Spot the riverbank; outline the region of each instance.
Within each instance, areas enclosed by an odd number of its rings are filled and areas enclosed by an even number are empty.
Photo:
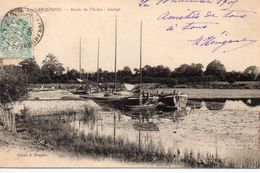
[[[124,162],[144,165],[155,167],[183,167],[206,168],[220,168],[233,166],[228,163],[224,163],[219,157],[209,153],[203,156],[199,154],[195,153],[191,150],[180,151],[179,149],[165,151],[163,148],[155,146],[152,142],[147,145],[140,144],[118,137],[106,136],[95,134],[85,134],[75,129],[65,117],[62,117],[55,120],[38,119],[29,123],[27,134],[33,139],[40,140],[43,145],[54,148],[52,149],[72,153],[78,156],[95,158],[100,157],[110,158]]]
[[[215,81],[217,82],[198,82],[190,83],[179,85],[174,85],[168,86],[167,84],[155,83],[143,83],[143,87],[148,89],[154,89],[167,88],[190,89],[190,88],[197,89],[252,89],[259,90],[260,88],[260,81],[238,81],[232,84],[231,84],[227,82],[219,82]],[[46,88],[51,88],[53,87],[67,90],[68,89],[80,87],[78,83],[49,83],[47,84],[30,84],[30,88],[40,88],[43,86]],[[113,88],[115,83],[111,82],[109,83],[105,83],[105,87],[107,85],[111,88]],[[95,82],[90,81],[89,86],[96,86]],[[119,87],[121,83],[117,83],[118,88]],[[138,83],[135,85],[139,85]]]
[[[5,131],[0,130],[0,150],[1,154],[0,157],[1,162],[0,163],[0,167],[31,167],[73,167],[77,168],[92,167],[147,167],[152,165],[134,163],[124,162],[120,162],[112,159],[106,158],[93,158],[85,156],[81,157],[73,153],[69,153],[64,151],[54,150],[48,147],[43,146],[43,145],[38,143],[34,140],[30,139],[27,135],[19,133],[15,135]]]
[[[201,147],[201,153],[196,153],[197,149],[188,150],[175,148],[175,150],[171,150],[165,151],[161,148],[156,146],[152,146],[156,143],[151,143],[148,148],[145,144],[144,148],[139,148],[138,144],[118,138],[115,140],[111,136],[106,137],[101,135],[88,135],[81,133],[67,122],[65,116],[50,119],[42,117],[33,117],[38,118],[27,125],[28,130],[24,132],[16,134],[13,134],[0,130],[0,142],[1,160],[6,160],[6,162],[1,162],[0,166],[31,167],[29,166],[38,167],[103,167],[167,167],[176,168],[184,167],[188,168],[192,167],[197,168],[201,168],[244,167],[259,167],[259,163],[256,159],[254,162],[246,162],[239,164],[233,161],[223,160],[213,153],[205,153]],[[179,129],[175,133],[181,136]]]
[[[202,89],[190,88],[173,88],[165,86],[158,84],[144,84],[142,89],[146,92],[157,94],[158,93],[173,93],[174,89],[175,90],[181,91],[180,92],[188,95],[189,99],[194,99],[198,100],[209,99],[213,100],[216,99],[232,99],[230,100],[237,99],[260,99],[260,90],[258,89],[206,89],[200,88]],[[41,95],[42,91],[38,92],[30,92],[29,96],[33,98],[35,98],[39,97],[47,99],[48,97],[49,96],[53,98],[57,98],[61,95],[49,94],[42,94]],[[58,84],[44,84],[45,88],[46,87],[52,88],[50,87],[58,88]],[[61,84],[62,88],[67,89],[73,86],[72,84]],[[72,97],[72,93],[68,94],[65,90],[61,90],[59,91],[63,91],[64,97]],[[50,89],[50,91],[46,91],[46,93],[51,93],[51,92],[55,93],[55,89]],[[37,88],[41,85],[39,84],[32,85]],[[260,83],[256,83],[259,85],[260,87]]]
[[[51,91],[29,92],[29,100],[25,101],[26,105],[36,109],[33,111],[25,111],[25,115],[31,118],[24,121],[26,131],[21,132],[13,137],[3,135],[0,138],[0,143],[7,147],[2,150],[11,163],[14,158],[19,160],[21,165],[25,161],[32,164],[35,160],[44,166],[48,164],[48,160],[58,161],[52,166],[65,165],[70,167],[68,162],[78,162],[83,164],[86,161],[104,167],[106,164],[118,167],[149,167],[153,166],[160,167],[208,167],[212,168],[233,167],[259,167],[259,162],[257,158],[249,165],[243,160],[237,163],[232,160],[220,160],[224,158],[217,155],[230,150],[230,148],[224,149],[227,145],[234,149],[236,145],[243,144],[242,148],[247,147],[252,150],[254,142],[250,139],[254,138],[257,127],[256,122],[256,118],[259,114],[252,114],[249,108],[242,111],[233,112],[229,110],[224,112],[198,111],[190,111],[188,115],[181,118],[175,123],[176,116],[174,116],[174,120],[157,118],[154,122],[159,126],[160,132],[150,132],[149,135],[152,141],[159,141],[155,143],[148,140],[148,131],[143,140],[147,138],[148,145],[139,146],[135,139],[131,141],[127,139],[122,139],[119,133],[124,136],[138,134],[138,131],[130,131],[134,122],[128,117],[123,116],[116,118],[116,126],[113,112],[109,112],[108,119],[102,113],[97,116],[93,116],[95,112],[83,111],[74,111],[60,112],[55,110],[64,109],[70,109],[73,105],[78,106],[75,110],[83,108],[77,103],[88,103],[93,101],[83,100],[76,101],[64,100],[60,100],[58,104],[55,99],[49,98],[52,96],[56,98],[56,96],[62,97],[66,94],[71,94],[63,90],[55,90]],[[160,141],[164,143],[169,144],[168,150],[154,144],[160,144]],[[218,149],[218,154],[215,153],[215,143],[216,137],[221,149]],[[243,134],[245,134],[243,140],[248,139],[245,141],[239,141],[237,137]],[[96,126],[89,124],[84,119],[92,121],[96,121]],[[37,112],[42,110],[47,111],[47,116]],[[92,134],[83,133],[82,130],[86,132],[88,126]],[[70,124],[71,122],[80,124],[76,128]],[[116,131],[117,138],[113,140],[113,130]],[[78,119],[75,115],[77,113],[82,113]],[[45,97],[51,100],[40,100]],[[176,140],[180,142],[180,145],[175,144]],[[208,149],[205,153],[206,144],[208,144]],[[39,152],[35,155],[34,148]],[[14,140],[18,142],[11,143],[7,143]],[[120,133],[125,129],[126,134]],[[38,103],[37,107],[32,103]],[[111,135],[103,135],[111,132]],[[235,122],[233,115],[237,118]],[[16,154],[9,154],[16,151]],[[242,105],[238,105],[235,110]],[[231,119],[227,121],[227,116]],[[235,154],[231,152],[231,157]],[[244,117],[237,116],[241,114]],[[20,140],[21,139],[26,139],[26,141]],[[63,160],[66,155],[67,159]],[[217,114],[217,118],[213,116]],[[48,153],[46,157],[45,151]],[[212,132],[218,132],[217,134]],[[112,164],[109,164],[111,160]]]
[[[18,115],[25,114],[30,114],[31,116],[52,115],[60,115],[74,113],[84,113],[97,110],[100,109],[99,105],[93,101],[91,100],[83,100],[76,96],[66,90],[54,89],[55,90],[39,91],[32,91],[28,92],[27,96],[22,99],[19,101],[13,103],[12,105],[13,107],[12,112]]]
[[[201,99],[199,100],[208,99],[246,99],[253,98],[260,99],[260,90],[252,89],[206,89],[180,88],[162,88],[158,89],[148,89],[145,91],[153,93],[161,92],[166,93],[171,93],[175,90],[181,91],[180,92],[188,95],[189,99]]]

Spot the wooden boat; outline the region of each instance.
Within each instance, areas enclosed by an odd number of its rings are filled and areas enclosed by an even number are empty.
[[[142,88],[142,22],[141,20],[140,27],[140,65],[139,69],[140,73],[140,87],[138,93],[137,93],[138,95],[134,97],[129,97],[126,101],[126,105],[124,106],[128,109],[136,111],[140,111],[141,112],[145,110],[154,109],[156,108],[156,105],[153,103],[149,102],[149,97],[143,97]],[[143,104],[144,103],[146,104]]]
[[[69,89],[68,91],[72,93],[73,94],[78,95],[82,95],[87,94],[87,91],[84,89],[77,88],[75,89]]]
[[[125,100],[125,99],[129,97],[129,96],[117,93],[116,90],[116,85],[117,75],[116,77],[117,71],[117,67],[116,69],[117,63],[117,16],[115,19],[115,54],[114,71],[115,75],[114,82],[114,89],[113,93],[105,92],[100,92],[83,95],[81,95],[81,98],[90,99],[91,99],[97,102],[108,103],[121,102]],[[97,82],[99,82],[98,69],[99,71],[99,38],[98,40],[98,50],[97,67]]]
[[[131,97],[127,98],[125,104],[127,105],[125,106],[130,106],[139,105],[139,102],[140,98],[138,97]],[[143,103],[147,102],[148,98],[146,97],[142,97],[142,103]]]
[[[140,111],[140,112],[156,110],[156,109],[158,105],[158,98],[156,97],[143,97],[145,98],[141,97],[138,98],[134,97],[130,97],[126,99],[125,103],[126,103],[125,107],[129,110],[134,111]],[[133,101],[131,102],[135,104],[131,104],[129,104],[129,102]],[[138,103],[140,104],[136,104],[135,103],[139,102]],[[139,103],[143,103],[145,104],[141,104]]]
[[[122,95],[109,94],[105,92],[98,92],[100,93],[88,94],[84,95],[80,95],[81,98],[95,100],[93,101],[104,103],[121,102],[123,102],[126,98],[127,100],[128,96]]]
[[[68,91],[72,93],[72,94],[79,95],[87,94],[87,90],[83,88],[82,83],[84,83],[84,82],[81,78],[81,38],[80,36],[79,45],[79,78],[76,78],[79,83],[79,87],[77,88],[69,89]]]
[[[157,108],[157,104],[144,104],[140,105],[126,105],[126,108],[130,109],[128,110],[136,111],[140,111],[140,112],[144,111],[155,110]]]
[[[160,102],[164,104],[169,108],[170,107],[171,107],[176,110],[181,110],[186,109],[187,102],[188,100],[188,96],[184,94],[174,93],[172,95],[168,95],[160,96],[159,95],[158,102]],[[163,107],[162,104],[161,107]]]
[[[103,92],[99,91],[99,86],[94,90],[90,89],[89,88],[89,92],[85,91],[86,92],[83,94],[84,90],[77,92],[77,90],[69,91],[76,94],[81,94],[80,97],[86,99],[91,99],[98,102],[108,102],[121,101],[128,97],[118,94],[116,94],[116,81],[117,77],[116,75],[117,69],[116,71],[117,55],[117,18],[115,18],[115,65],[114,63],[115,71],[114,86],[114,90],[113,94],[107,92]],[[99,85],[99,57],[100,43],[100,39],[98,36],[98,45],[97,64],[97,84]],[[81,52],[80,54],[80,67],[81,65]],[[80,53],[81,51],[81,41],[80,43]]]
[[[144,104],[141,105],[139,104],[140,98],[136,97],[130,97],[125,100],[126,108],[128,108],[132,110],[135,109],[135,110],[140,109],[140,110],[145,109],[151,107],[159,108],[157,109],[163,111],[169,112],[167,111],[181,110],[186,109],[187,102],[188,100],[188,96],[184,94],[172,94],[174,95],[169,94],[171,95],[165,95],[155,96],[149,97],[150,96],[145,97],[142,97],[142,103],[145,103],[150,100],[157,100],[158,104],[155,105],[151,104],[148,106]]]
[[[174,93],[173,94],[165,95],[150,96],[149,94],[145,95],[142,91],[142,23],[141,21],[140,30],[140,69],[139,67],[140,75],[140,86],[138,96],[132,97],[127,98],[125,102],[125,107],[131,110],[139,111],[148,110],[152,110],[158,108],[162,110],[168,111],[181,110],[186,108],[187,100],[188,100],[188,96],[174,91]],[[153,100],[152,102],[150,101]]]
[[[161,102],[160,101],[157,107],[157,110],[159,111],[166,112],[170,112],[178,110],[173,106],[169,106]]]

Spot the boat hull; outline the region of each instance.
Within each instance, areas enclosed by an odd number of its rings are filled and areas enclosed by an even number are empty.
[[[164,104],[164,105],[168,107],[172,107],[173,110],[179,110],[186,109],[188,98],[188,96],[186,95],[169,95],[167,96],[163,96],[159,97],[158,102],[160,102]]]
[[[127,97],[125,104],[128,106],[133,106],[141,104],[139,103],[140,99],[139,97],[138,97],[129,97],[128,99]],[[147,101],[148,99],[144,97],[142,99],[142,103],[148,102]]]
[[[69,92],[71,92],[73,94],[78,95],[82,95],[87,94],[87,91],[85,90],[79,90],[75,89],[77,90],[69,90]]]
[[[129,105],[125,107],[128,108],[129,110],[136,111],[142,111],[155,110],[157,107],[157,105],[153,105],[155,104],[151,105],[143,105],[129,106]]]
[[[104,96],[88,95],[81,95],[80,97],[84,99],[90,99],[97,102],[107,103],[114,102],[122,102],[128,98],[127,96],[120,96],[116,95],[110,96]]]

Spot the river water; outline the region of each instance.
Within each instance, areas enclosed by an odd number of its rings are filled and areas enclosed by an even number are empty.
[[[216,154],[217,153],[220,158],[230,160],[230,159],[238,161],[249,160],[260,161],[260,106],[249,106],[241,101],[228,101],[228,100],[218,106],[218,110],[209,110],[209,104],[204,102],[200,102],[200,106],[196,109],[189,109],[185,112],[181,112],[181,116],[176,116],[176,113],[167,113],[168,116],[162,116],[162,113],[155,113],[149,121],[154,123],[160,130],[154,131],[144,131],[136,130],[133,125],[139,121],[128,116],[124,113],[118,110],[101,110],[96,113],[96,120],[82,121],[74,121],[72,124],[77,130],[86,134],[89,134],[109,136],[117,138],[122,138],[129,141],[139,143],[144,147],[149,144],[152,144],[160,148],[174,151],[178,149],[182,152],[186,150],[195,152],[200,152],[201,155],[208,153]]]

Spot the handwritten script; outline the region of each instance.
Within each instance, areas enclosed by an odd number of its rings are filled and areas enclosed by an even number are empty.
[[[243,36],[238,37],[232,34],[232,30],[228,30],[229,26],[227,26],[227,23],[236,22],[236,25],[242,24],[247,22],[247,18],[252,17],[257,13],[254,11],[243,9],[239,9],[239,0],[139,0],[138,3],[140,8],[154,8],[167,9],[158,14],[155,20],[164,26],[165,26],[165,32],[182,32],[187,35],[198,35],[193,38],[186,40],[194,46],[210,49],[212,53],[219,52],[226,53],[234,51],[251,45],[257,42],[257,40],[246,35],[247,33]],[[181,5],[181,11],[177,9],[180,9],[177,5]],[[200,35],[196,34],[201,33]]]
[[[215,52],[222,48],[224,49],[224,47],[231,46],[232,44],[232,47],[228,49],[223,50],[224,53],[236,50],[243,47],[247,46],[256,42],[258,40],[254,40],[246,38],[247,37],[236,39],[230,39],[226,38],[222,39],[217,37],[219,36],[211,35],[209,36],[200,36],[200,37],[193,40],[188,40],[194,44],[195,45],[202,47],[207,47],[213,45],[214,47],[212,51],[213,54]],[[220,35],[224,36],[222,35],[228,36],[229,34],[225,31],[220,34]]]

